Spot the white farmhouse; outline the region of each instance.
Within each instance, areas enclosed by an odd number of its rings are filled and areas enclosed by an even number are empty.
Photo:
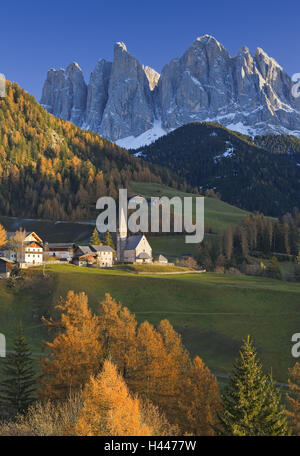
[[[2,252],[5,257],[12,262],[16,262],[27,265],[38,265],[43,263],[43,240],[34,232],[32,232],[27,234],[23,241],[23,245],[17,245],[15,249],[10,243],[10,239],[12,238],[15,233],[10,233],[8,245],[4,246]]]
[[[110,246],[96,245],[91,245],[87,246],[78,246],[75,250],[74,256],[73,263],[82,266],[96,266],[105,268],[112,267],[114,262],[114,256],[115,252]]]

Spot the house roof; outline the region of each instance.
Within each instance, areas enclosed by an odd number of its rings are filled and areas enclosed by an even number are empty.
[[[144,252],[141,252],[137,257],[137,259],[149,259],[151,258],[148,253]]]
[[[14,262],[4,257],[0,257],[0,261],[2,261],[8,263],[12,263]]]
[[[158,261],[168,261],[166,257],[164,257],[161,253],[157,258]]]
[[[114,252],[114,248],[113,250],[110,246],[96,245],[91,245],[90,247],[93,251],[98,252]]]
[[[88,254],[92,254],[93,253],[90,247],[88,246],[77,246],[77,249],[80,249],[81,251],[84,255]]]
[[[27,238],[31,236],[33,236],[36,240],[37,242],[42,243],[42,239],[34,232],[28,232],[30,233],[26,233],[25,243],[27,239]]]
[[[74,244],[72,243],[47,243],[46,246],[50,249],[63,248],[68,249],[72,249],[74,246]]]
[[[143,237],[143,234],[139,235],[130,236],[127,240],[125,251],[126,250],[134,250],[138,245]]]
[[[33,241],[32,241],[28,243],[27,243],[26,247],[29,248],[27,247],[42,248],[40,245]]]
[[[42,243],[42,239],[34,232],[26,232],[26,235],[24,239],[24,242],[33,242],[31,241],[27,241],[28,237],[33,236],[36,240],[38,243]],[[6,235],[8,240],[15,236],[15,235],[17,231],[12,231],[14,232],[7,232]]]

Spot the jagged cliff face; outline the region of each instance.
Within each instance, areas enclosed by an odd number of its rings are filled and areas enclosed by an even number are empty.
[[[85,123],[88,128],[93,131],[98,132],[100,131],[104,110],[107,104],[108,98],[108,92],[109,84],[111,73],[112,63],[102,59],[98,61],[94,70],[91,74],[89,84],[88,83],[87,102]]]
[[[300,134],[300,99],[293,98],[291,93],[292,83],[291,79],[274,59],[270,58],[262,49],[258,48],[255,55],[251,55],[247,47],[243,47],[235,57],[231,57],[223,46],[213,37],[207,35],[197,39],[181,58],[174,59],[163,68],[161,76],[152,68],[142,65],[128,53],[124,43],[116,43],[114,51],[114,59],[112,63],[100,59],[91,75],[89,83],[87,87],[78,64],[72,64],[65,70],[49,70],[44,87],[41,102],[51,113],[94,131],[122,145],[122,138],[141,136],[141,140],[148,144],[157,135],[193,121],[216,121],[232,129],[253,135],[272,132],[283,133]],[[136,140],[136,146],[142,145]]]
[[[51,113],[66,120],[69,120],[77,125],[82,125],[85,115],[87,99],[87,87],[81,69],[77,63],[73,63],[68,66],[66,70],[62,69],[58,70],[51,69],[48,73],[43,89],[41,100],[41,104]]]
[[[114,50],[114,58],[108,90],[108,100],[103,115],[100,131],[107,137],[113,140],[129,136],[133,134],[136,136],[151,128],[154,120],[154,114],[151,97],[149,82],[144,70],[137,60],[128,53],[124,43],[116,43]]]

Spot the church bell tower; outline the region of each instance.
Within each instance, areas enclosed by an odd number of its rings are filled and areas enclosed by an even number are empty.
[[[119,218],[117,232],[117,258],[118,262],[123,262],[124,260],[124,256],[123,254],[126,247],[127,237],[127,194],[125,198],[119,198]]]

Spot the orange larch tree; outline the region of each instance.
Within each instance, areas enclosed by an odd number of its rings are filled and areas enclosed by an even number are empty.
[[[83,406],[76,424],[74,430],[75,435],[86,436],[151,436],[153,430],[143,420],[140,408],[141,404],[139,399],[132,396],[129,391],[124,380],[117,370],[117,367],[109,361],[105,360],[102,372],[95,377],[91,377],[90,381],[85,386],[82,397],[83,401]]]
[[[59,320],[55,322],[51,320],[44,319],[45,324],[50,328],[58,329],[59,331],[52,342],[45,342],[45,346],[50,350],[50,357],[41,359],[42,375],[40,381],[40,389],[39,396],[43,399],[65,399],[69,394],[78,390],[86,383],[90,376],[96,374],[100,370],[103,363],[103,351],[99,339],[99,320],[98,316],[94,315],[88,307],[88,299],[86,294],[82,292],[77,294],[73,291],[69,291],[65,300],[61,298],[60,303],[56,308],[61,314]]]
[[[205,365],[203,361],[197,356],[194,360],[189,370],[182,377],[180,392],[179,409],[178,417],[179,417],[178,423],[182,431],[191,433],[195,435],[209,436],[214,434],[214,427],[217,423],[216,413],[220,410],[220,401],[217,380],[216,378]]]
[[[0,225],[0,247],[1,247],[6,244],[7,240],[7,235],[6,231],[2,225]]]

